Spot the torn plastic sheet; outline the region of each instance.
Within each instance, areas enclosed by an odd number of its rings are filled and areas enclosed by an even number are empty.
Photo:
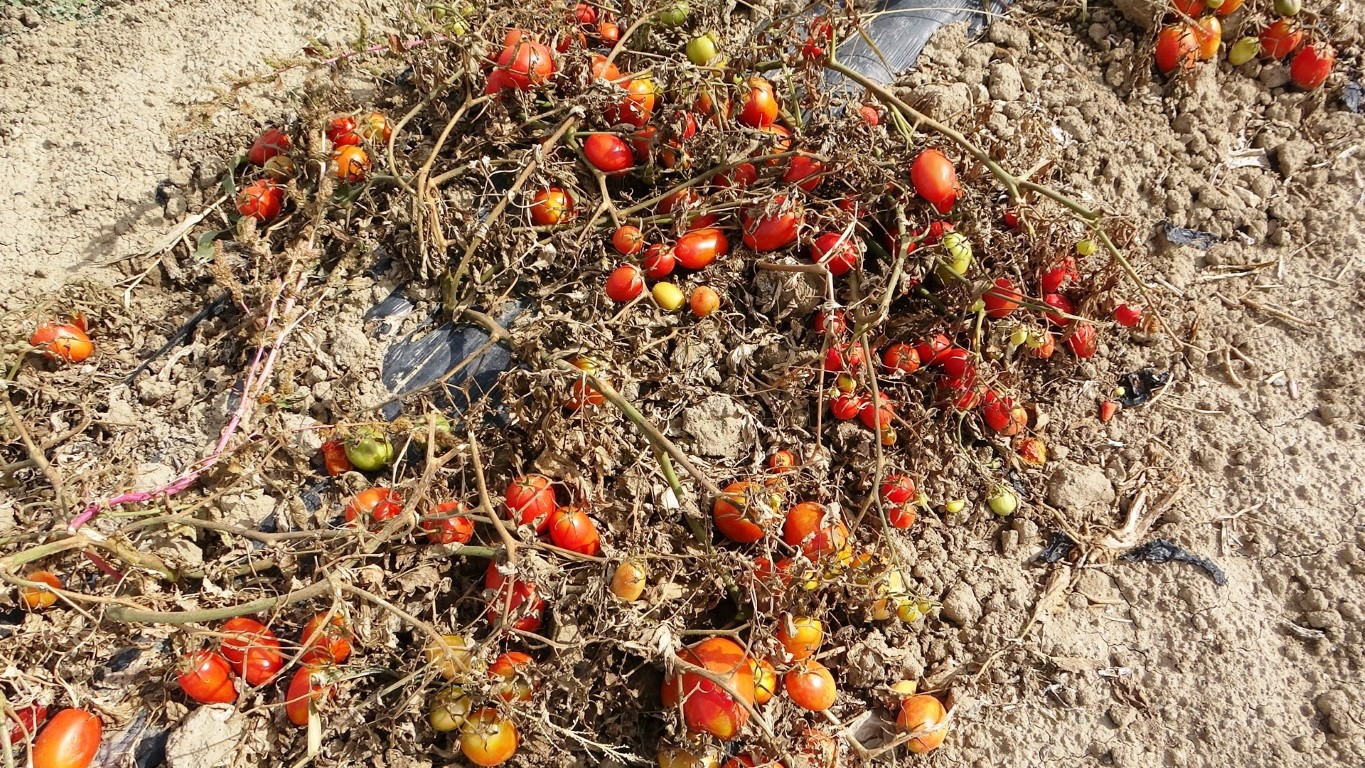
[[[1169,372],[1157,372],[1150,368],[1146,368],[1125,374],[1119,378],[1118,383],[1124,393],[1116,398],[1122,406],[1131,408],[1144,404],[1170,381],[1171,376]]]
[[[1227,581],[1226,576],[1219,566],[1209,559],[1190,552],[1172,542],[1162,539],[1157,539],[1130,549],[1119,556],[1120,560],[1131,562],[1167,563],[1172,562],[1191,564],[1203,569],[1213,580],[1216,585],[1223,586]],[[1077,545],[1068,535],[1059,532],[1054,534],[1052,540],[1033,560],[1038,563],[1051,564],[1067,559],[1071,556]]]

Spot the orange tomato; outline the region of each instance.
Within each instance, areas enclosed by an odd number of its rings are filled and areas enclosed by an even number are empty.
[[[783,449],[776,452],[770,456],[767,462],[769,469],[776,473],[781,473],[789,471],[798,465],[797,458],[791,451]]]
[[[781,498],[746,480],[729,484],[713,504],[713,517],[717,528],[728,538],[738,543],[753,543],[762,538],[766,529],[776,521]]]
[[[677,263],[688,269],[699,270],[711,264],[718,256],[727,254],[729,249],[728,239],[720,229],[712,228],[703,228],[690,231],[680,237],[674,247],[673,252]]]
[[[813,502],[803,502],[794,506],[787,514],[782,529],[782,541],[793,547],[799,546],[810,559],[815,560],[840,552],[847,546],[849,535],[847,527],[820,504]]]
[[[903,374],[912,374],[920,367],[920,358],[915,348],[911,345],[904,343],[894,343],[883,352],[882,359],[883,365],[891,371],[897,371]]]
[[[733,695],[714,682],[692,672],[676,671],[666,678],[661,695],[666,708],[681,707],[685,726],[693,732],[708,733],[722,740],[734,739],[749,718],[744,703],[751,707],[755,704],[755,686],[752,667],[742,648],[726,637],[712,637],[685,648],[677,655],[680,659],[703,668],[719,677],[733,691]]]
[[[818,618],[802,616],[798,617],[785,616],[776,633],[776,638],[793,661],[800,661],[810,658],[819,648],[823,639],[823,622]]]
[[[514,725],[510,720],[503,718],[494,708],[484,708],[475,711],[469,715],[461,729],[460,742],[461,751],[465,757],[475,764],[486,768],[506,762],[516,753],[518,746],[518,735]]]
[[[947,715],[941,703],[935,697],[925,694],[917,694],[904,700],[901,704],[897,720],[897,726],[902,732],[911,733],[932,729],[944,722]],[[926,753],[938,747],[947,735],[947,726],[910,740],[908,746],[912,753]]]
[[[621,255],[633,255],[641,250],[644,245],[644,238],[639,228],[632,225],[623,225],[613,232],[611,240],[613,246]]]
[[[371,167],[370,160],[365,150],[357,146],[346,145],[337,148],[332,155],[333,170],[338,180],[347,183],[357,183],[363,181]]]
[[[219,654],[208,650],[200,650],[187,655],[178,666],[177,682],[189,697],[201,703],[230,703],[236,699],[236,694],[231,667],[225,658]]]
[[[549,523],[549,517],[557,507],[552,482],[549,478],[539,474],[530,474],[516,478],[508,487],[503,498],[506,508],[518,525],[534,525],[538,532],[543,532]]]
[[[98,717],[83,710],[68,708],[57,713],[38,734],[33,743],[32,752],[32,768],[88,768],[99,749],[102,733],[102,723]]]
[[[574,507],[559,507],[551,516],[549,530],[551,540],[556,546],[585,555],[595,556],[600,553],[600,537],[596,526],[586,513]]]
[[[353,470],[353,466],[346,454],[344,440],[330,440],[323,443],[321,447],[325,470],[329,476],[334,477]]]
[[[794,669],[786,673],[783,680],[784,687],[792,701],[800,707],[810,711],[823,711],[832,706],[837,697],[837,687],[832,675],[826,667],[813,659],[807,659]]]
[[[629,602],[637,600],[643,595],[647,582],[647,573],[643,564],[633,560],[627,560],[619,564],[612,575],[609,588],[612,594],[622,600]]]
[[[76,363],[86,360],[94,352],[94,346],[84,329],[75,324],[62,324],[42,323],[36,328],[29,341],[30,345],[43,351],[44,355],[50,359]]]
[[[658,96],[658,89],[653,80],[648,77],[638,77],[631,80],[626,87],[626,96],[619,102],[607,110],[607,120],[611,123],[626,123],[639,128],[644,127],[652,115]]]
[[[20,604],[25,610],[34,611],[45,609],[55,605],[58,597],[56,593],[41,587],[21,587],[18,594]],[[49,571],[36,571],[27,576],[27,580],[45,584],[56,589],[63,589],[63,584],[59,577]]]
[[[757,128],[768,126],[774,123],[779,111],[779,106],[776,100],[771,83],[762,77],[749,77],[746,83],[748,90],[743,99],[738,119],[743,124]]]
[[[1216,16],[1212,15],[1199,19],[1192,31],[1198,44],[1198,56],[1200,60],[1209,60],[1215,57],[1222,40],[1222,25]]]
[[[494,692],[497,697],[506,702],[519,701],[529,701],[532,697],[536,686],[533,674],[534,668],[534,660],[528,654],[516,651],[501,654],[489,668],[490,676],[502,679],[495,684]]]
[[[605,56],[598,54],[593,54],[591,61],[591,70],[594,77],[614,82],[621,78],[621,74],[614,63],[608,63]]]
[[[689,300],[689,306],[694,315],[698,317],[705,317],[718,309],[720,305],[720,297],[714,290],[707,286],[699,286],[692,291]]]
[[[323,622],[327,616],[327,612],[321,612],[312,617],[306,624],[300,636],[300,644],[303,650],[299,660],[305,664],[340,664],[348,658],[352,650],[351,645],[352,634],[345,617],[338,613],[334,613],[324,626]]]
[[[532,222],[538,226],[552,226],[560,223],[572,214],[574,207],[572,199],[565,190],[557,187],[551,187],[537,191],[533,198],[530,210]]]

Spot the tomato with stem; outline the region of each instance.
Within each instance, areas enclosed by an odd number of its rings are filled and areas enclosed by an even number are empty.
[[[863,253],[861,243],[850,236],[846,237],[839,233],[825,233],[815,238],[810,247],[810,255],[812,262],[823,265],[833,276],[841,276],[852,270],[861,268]]]
[[[920,358],[915,348],[911,345],[904,343],[894,343],[883,352],[882,359],[883,365],[890,371],[907,375],[915,372],[920,366]]]
[[[331,157],[333,171],[339,181],[352,184],[362,182],[369,173],[371,164],[369,156],[362,147],[347,145],[336,148]]]
[[[305,625],[300,637],[300,645],[303,650],[299,660],[304,664],[339,664],[345,661],[351,653],[352,632],[345,617],[339,613],[333,612],[329,620],[327,612],[321,612],[312,617]]]
[[[553,226],[565,221],[572,213],[574,209],[573,201],[566,191],[557,187],[549,187],[538,191],[534,194],[530,208],[530,214],[533,223],[538,226]]]
[[[981,404],[982,417],[987,427],[1001,436],[1010,437],[1018,434],[1026,427],[1028,418],[1027,411],[1010,397],[998,395],[994,390],[988,389],[983,393]]]
[[[909,476],[902,474],[893,474],[887,476],[883,481],[879,489],[880,496],[884,503],[891,504],[903,504],[913,501],[917,496],[917,489],[915,483]]]
[[[238,194],[235,202],[238,213],[242,216],[264,223],[275,219],[280,213],[284,199],[283,191],[275,182],[268,179],[259,179],[244,187]]]
[[[886,511],[889,524],[894,528],[903,530],[911,528],[917,521],[918,514],[911,504],[902,504],[889,507]]]
[[[189,654],[180,661],[177,672],[177,681],[183,691],[191,698],[200,703],[208,704],[234,702],[237,696],[232,669],[227,660],[220,654],[207,650],[199,650]]]
[[[604,286],[604,291],[608,298],[617,303],[627,303],[641,295],[645,288],[645,283],[639,268],[631,264],[623,264],[615,268],[609,275]]]
[[[494,69],[490,74],[485,93],[498,93],[509,88],[527,91],[545,84],[555,72],[554,54],[546,45],[532,39],[520,29],[511,29],[505,37],[503,47],[496,60]]]
[[[612,246],[621,254],[628,256],[639,252],[644,246],[644,237],[639,228],[632,225],[622,225],[615,230],[611,239]]]
[[[674,250],[662,244],[653,244],[649,248],[642,260],[642,266],[647,276],[651,279],[658,280],[668,277],[673,271],[677,262]]]
[[[947,726],[942,724],[948,715],[936,697],[925,694],[917,694],[902,701],[897,718],[897,727],[904,733],[929,732],[911,739],[907,744],[912,753],[920,754],[932,751],[942,743],[947,733]]]

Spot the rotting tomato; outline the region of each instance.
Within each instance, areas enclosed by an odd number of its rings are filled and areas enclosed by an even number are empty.
[[[1276,60],[1282,60],[1296,49],[1302,41],[1304,34],[1297,24],[1288,18],[1280,18],[1263,29],[1259,36],[1261,56]]]
[[[908,744],[910,751],[917,754],[926,753],[938,747],[947,735],[947,726],[943,724],[947,714],[942,705],[935,697],[925,694],[917,694],[902,701],[897,718],[897,727],[905,733],[929,732],[911,739]]]
[[[552,481],[543,475],[537,474],[529,474],[517,478],[508,486],[504,498],[505,505],[513,520],[519,525],[533,525],[538,532],[543,532],[549,523],[549,517],[557,507]]]
[[[817,652],[823,640],[823,622],[818,618],[803,616],[798,617],[784,616],[776,631],[775,636],[786,652],[790,661],[801,661],[809,658]]]
[[[1045,466],[1048,457],[1046,444],[1042,439],[1034,437],[1026,437],[1019,440],[1016,444],[1016,452],[1024,463],[1036,467]]]
[[[903,504],[913,501],[917,496],[917,489],[915,483],[909,476],[902,474],[891,474],[884,479],[879,489],[880,496],[884,503],[896,505]]]
[[[1096,354],[1098,341],[1095,327],[1090,322],[1082,322],[1077,325],[1066,338],[1067,346],[1078,359],[1088,359]]]
[[[533,224],[540,226],[551,226],[559,224],[572,214],[574,207],[573,201],[566,191],[557,187],[549,187],[535,192],[530,208],[530,213]]]
[[[640,229],[632,225],[622,225],[614,231],[611,240],[612,246],[622,255],[634,255],[644,248],[644,238]]]
[[[761,660],[752,660],[753,674],[755,682],[755,703],[760,705],[765,704],[776,694],[778,687],[778,681],[775,668],[769,661]]]
[[[306,663],[295,671],[286,692],[285,707],[287,718],[295,725],[301,727],[306,726],[309,720],[310,708],[315,708],[324,698],[332,695],[334,687],[317,679],[322,672],[319,668]]]
[[[345,445],[342,440],[336,439],[324,442],[321,447],[325,471],[332,478],[353,470],[353,466],[346,454]]]
[[[547,46],[532,39],[520,29],[511,29],[504,40],[504,46],[497,58],[486,88],[486,93],[498,93],[510,87],[524,91],[543,85],[555,72],[554,54]]]
[[[669,276],[673,271],[677,262],[673,249],[661,244],[653,244],[647,250],[642,260],[642,265],[647,276],[651,279],[659,280]]]
[[[707,286],[699,286],[694,288],[689,297],[689,307],[695,316],[703,319],[720,308],[720,297],[713,289]]]
[[[271,180],[282,184],[293,178],[297,172],[297,167],[293,160],[286,155],[278,155],[267,160],[263,168],[264,173]]]
[[[531,700],[536,686],[534,675],[534,660],[527,654],[516,650],[500,655],[489,668],[490,677],[502,678],[494,683],[494,695],[506,702]]]
[[[498,568],[496,563],[490,562],[485,578],[485,589],[494,592],[489,601],[487,615],[491,623],[496,624],[502,619],[505,608],[512,628],[532,633],[542,626],[542,615],[547,602],[538,595],[537,587],[532,583],[515,577],[508,579]]]
[[[754,543],[763,537],[765,533],[778,519],[780,497],[758,484],[747,481],[738,481],[727,486],[713,504],[713,516],[717,529],[730,540],[743,544]]]
[[[350,656],[352,650],[351,642],[352,633],[345,617],[338,612],[333,612],[329,621],[326,611],[314,615],[305,625],[300,636],[300,644],[302,651],[299,661],[304,664],[341,664]]]
[[[335,146],[357,146],[362,143],[362,139],[356,132],[356,122],[353,116],[339,116],[330,120],[325,131],[327,139]]]
[[[96,715],[80,709],[68,708],[60,711],[43,727],[34,740],[31,755],[33,768],[88,768],[99,749],[102,733],[102,723]]]
[[[583,141],[583,153],[588,162],[600,171],[609,175],[619,174],[634,166],[635,158],[631,148],[625,141],[616,135],[605,133],[593,133]]]
[[[859,413],[859,419],[867,428],[875,431],[894,425],[895,413],[892,401],[885,393],[879,392],[877,398],[879,403],[875,404],[870,400],[865,403]]]
[[[748,78],[746,82],[748,90],[743,99],[738,117],[739,122],[750,127],[760,128],[772,125],[776,120],[779,108],[771,83],[762,77],[754,76]]]
[[[284,198],[283,191],[276,183],[268,179],[259,179],[244,187],[238,194],[235,202],[237,211],[241,216],[252,218],[262,223],[270,221],[277,217],[281,210]]]
[[[645,283],[640,271],[636,266],[629,264],[624,264],[615,268],[608,277],[605,283],[604,290],[608,298],[615,302],[622,303],[630,302],[639,296],[645,289]]]
[[[610,582],[609,589],[612,594],[623,601],[632,602],[639,599],[643,594],[647,583],[647,572],[642,562],[637,560],[627,560],[620,563],[614,571]]]
[[[1331,73],[1335,62],[1336,55],[1334,50],[1328,43],[1319,42],[1308,45],[1295,55],[1290,65],[1290,79],[1299,88],[1306,91],[1315,90],[1323,84]]]
[[[42,610],[53,606],[57,602],[58,596],[54,591],[40,587],[23,586],[19,589],[18,594],[19,603],[25,610],[32,611]],[[43,570],[34,572],[26,576],[27,580],[40,583],[59,590],[63,588],[63,584],[59,577],[49,571]]]
[[[691,731],[710,734],[722,740],[733,740],[748,720],[748,711],[744,705],[751,707],[755,704],[755,687],[753,669],[742,647],[725,637],[711,637],[689,646],[678,653],[678,659],[703,668],[724,681],[733,694],[716,683],[693,672],[676,670],[667,676],[663,686],[662,697],[665,708],[681,707],[685,726]]]
[[[995,280],[990,288],[983,294],[982,299],[987,317],[994,319],[1001,319],[1015,311],[1020,305],[1020,301],[1023,297],[1019,291],[1015,290],[1010,280],[1002,277]]]
[[[473,763],[486,768],[502,764],[514,756],[518,748],[518,733],[512,721],[501,716],[495,708],[483,708],[470,713],[461,728],[460,745],[462,754]]]
[[[809,501],[796,504],[786,515],[782,528],[782,539],[788,546],[799,547],[807,557],[814,561],[839,553],[847,547],[849,539],[848,527],[821,504]]]
[[[931,148],[921,151],[914,159],[911,169],[911,180],[917,194],[936,209],[940,213],[945,213],[952,208],[961,191],[953,164],[941,150]]]
[[[806,192],[812,192],[822,183],[824,176],[824,165],[821,161],[804,154],[799,154],[792,158],[788,169],[782,178],[783,182],[796,184],[802,190]]]
[[[862,258],[862,244],[850,236],[846,237],[839,233],[826,233],[815,238],[810,247],[810,256],[814,263],[823,264],[832,275],[841,276],[852,270],[861,268]]]
[[[270,629],[258,621],[247,617],[235,617],[225,622],[220,631],[224,636],[220,643],[220,652],[235,672],[244,678],[249,685],[258,686],[269,682],[280,672],[284,663],[278,639]]]
[[[585,555],[595,556],[601,552],[600,537],[596,525],[586,513],[574,507],[568,506],[559,508],[551,515],[549,530],[551,541],[558,547]]]
[[[1155,45],[1155,62],[1159,71],[1167,76],[1179,67],[1192,68],[1198,59],[1200,47],[1191,25],[1184,22],[1163,27],[1158,34]]]
[[[429,639],[424,649],[425,660],[434,667],[444,679],[451,680],[471,670],[473,666],[473,656],[471,644],[465,636],[454,634],[444,634],[439,644],[434,638]]]
[[[1000,396],[993,390],[988,389],[983,393],[981,407],[983,420],[988,428],[1002,436],[1009,437],[1019,434],[1027,424],[1028,416],[1026,410],[1015,402],[1013,398]]]
[[[911,528],[917,520],[918,515],[912,505],[908,504],[902,504],[889,507],[886,511],[888,521],[892,527],[903,530]]]
[[[810,711],[824,711],[834,704],[837,697],[837,687],[832,675],[824,665],[813,659],[808,659],[784,675],[783,684],[788,695],[797,706]]]
[[[183,691],[191,698],[200,703],[208,704],[234,702],[237,696],[234,684],[234,677],[231,666],[222,655],[208,650],[199,650],[189,654],[181,660],[178,666],[177,681]]]
[[[448,501],[437,506],[433,512],[423,518],[421,525],[431,543],[440,545],[465,544],[471,540],[474,532],[474,522],[463,514],[469,511],[464,504],[458,501]]]
[[[267,161],[273,157],[289,152],[292,146],[288,135],[277,129],[267,129],[254,141],[248,152],[248,161],[253,165],[260,167],[265,165]]]
[[[920,359],[915,347],[905,343],[896,343],[891,345],[883,352],[882,359],[883,364],[889,371],[898,372],[905,375],[912,374],[920,368]]]
[[[356,521],[360,517],[369,517],[373,523],[383,523],[396,517],[402,513],[402,497],[391,488],[380,486],[373,486],[357,493],[348,504],[343,512],[347,523]]]
[[[364,180],[368,174],[371,166],[369,157],[365,150],[357,146],[346,145],[336,149],[331,156],[333,169],[338,180],[347,183],[358,183]]]
[[[729,241],[721,230],[716,228],[702,228],[689,231],[680,237],[672,250],[678,264],[688,269],[699,270],[714,262],[717,257],[729,253]]]

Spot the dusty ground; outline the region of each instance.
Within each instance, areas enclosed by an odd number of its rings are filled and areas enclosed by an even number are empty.
[[[1014,123],[1035,119],[1056,126],[1054,155],[1016,159],[1016,168],[1052,160],[1046,172],[1058,184],[1106,204],[1138,232],[1134,257],[1187,346],[1178,356],[1158,339],[1101,354],[1094,370],[1125,371],[1148,365],[1172,372],[1175,383],[1155,403],[1101,426],[1092,415],[1108,379],[1059,386],[1050,410],[1063,450],[1048,482],[1047,502],[1067,521],[1118,520],[1117,506],[1145,490],[1153,500],[1178,491],[1155,533],[1215,559],[1229,577],[1225,587],[1186,565],[1103,564],[1072,573],[1027,565],[1052,526],[1048,514],[1028,514],[1008,526],[930,524],[924,532],[925,567],[915,573],[944,600],[944,612],[903,655],[903,673],[944,681],[975,674],[990,657],[981,685],[964,687],[956,736],[926,764],[1181,766],[1359,765],[1365,762],[1365,591],[1365,488],[1357,469],[1364,458],[1365,275],[1361,258],[1365,122],[1339,107],[1339,88],[1307,95],[1286,90],[1276,68],[1205,66],[1189,82],[1171,85],[1128,79],[1142,30],[1110,7],[1093,5],[1089,22],[1060,22],[1055,7],[999,21],[978,41],[950,28],[937,38],[906,93],[947,119],[980,123],[1007,156]],[[290,55],[323,23],[336,36],[353,4],[329,4],[320,12],[265,0],[254,3],[135,3],[113,6],[87,25],[1,21],[0,155],[14,172],[0,180],[0,294],[18,296],[87,275],[108,283],[124,275],[97,265],[141,251],[205,197],[196,182],[213,177],[229,126],[210,124],[204,138],[183,138],[188,106],[260,55]],[[1162,222],[1210,231],[1221,241],[1206,251],[1165,243]],[[1333,17],[1343,38],[1362,39],[1362,8],[1346,7]],[[1060,574],[1075,586],[1058,606],[1037,606],[1045,585]],[[933,556],[934,543],[949,540],[966,556],[951,562]],[[1040,624],[1017,639],[1035,613]]]

